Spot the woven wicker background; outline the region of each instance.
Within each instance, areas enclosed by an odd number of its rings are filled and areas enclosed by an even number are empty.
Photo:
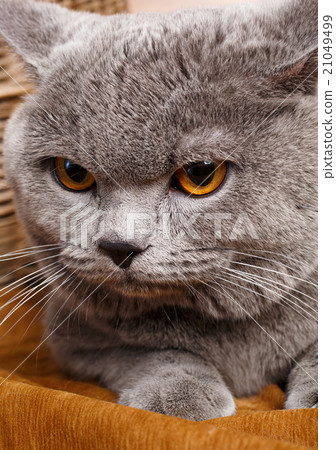
[[[28,246],[25,242],[21,226],[18,222],[15,212],[12,192],[8,187],[4,178],[2,150],[3,135],[7,120],[15,108],[20,102],[23,95],[32,91],[32,87],[25,78],[22,71],[22,66],[19,64],[14,55],[9,52],[4,42],[0,40],[0,151],[0,255]],[[98,13],[107,14],[126,12],[126,0],[56,0],[55,2],[76,10],[84,10]],[[8,283],[17,273],[7,275],[23,262],[19,259],[19,264],[16,260],[0,262],[0,284]]]

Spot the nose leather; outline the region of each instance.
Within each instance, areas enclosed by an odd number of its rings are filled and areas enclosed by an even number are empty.
[[[98,247],[108,254],[117,266],[124,269],[130,266],[135,256],[144,250],[136,245],[126,242],[116,242],[104,240],[98,241]]]

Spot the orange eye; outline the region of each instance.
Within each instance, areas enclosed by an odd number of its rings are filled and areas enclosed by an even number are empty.
[[[173,176],[173,186],[178,189],[185,191],[187,193],[194,195],[204,195],[212,192],[218,188],[225,178],[227,170],[227,164],[224,162],[202,161],[204,162],[197,162],[188,164],[177,170]]]
[[[87,190],[93,186],[95,182],[93,175],[81,166],[71,161],[71,160],[59,157],[54,158],[54,172],[58,180],[62,185],[71,190],[78,191],[82,191]]]

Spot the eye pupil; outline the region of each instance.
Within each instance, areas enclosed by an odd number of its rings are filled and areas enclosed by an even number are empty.
[[[95,185],[95,180],[92,174],[87,170],[83,167],[79,165],[68,159],[60,157],[56,157],[53,161],[53,171],[54,175],[59,183],[68,189],[74,191],[84,191],[89,189]]]
[[[190,163],[183,166],[176,170],[172,178],[171,185],[174,189],[183,191],[188,194],[195,196],[205,195],[215,191],[222,183],[226,177],[227,165],[226,161],[220,161],[217,160],[213,161],[203,161]]]
[[[206,186],[211,183],[214,176],[215,168],[215,164],[212,162],[200,162],[187,165],[186,170],[190,180],[198,186]]]
[[[74,163],[70,160],[65,160],[64,163],[64,168],[67,174],[71,180],[77,183],[82,183],[88,175],[88,171],[82,167]]]

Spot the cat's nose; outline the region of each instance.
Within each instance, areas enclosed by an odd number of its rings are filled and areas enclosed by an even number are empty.
[[[110,256],[117,266],[124,269],[129,267],[135,255],[143,251],[143,249],[133,244],[126,242],[115,242],[104,240],[100,240],[98,243],[98,247],[104,251]]]

